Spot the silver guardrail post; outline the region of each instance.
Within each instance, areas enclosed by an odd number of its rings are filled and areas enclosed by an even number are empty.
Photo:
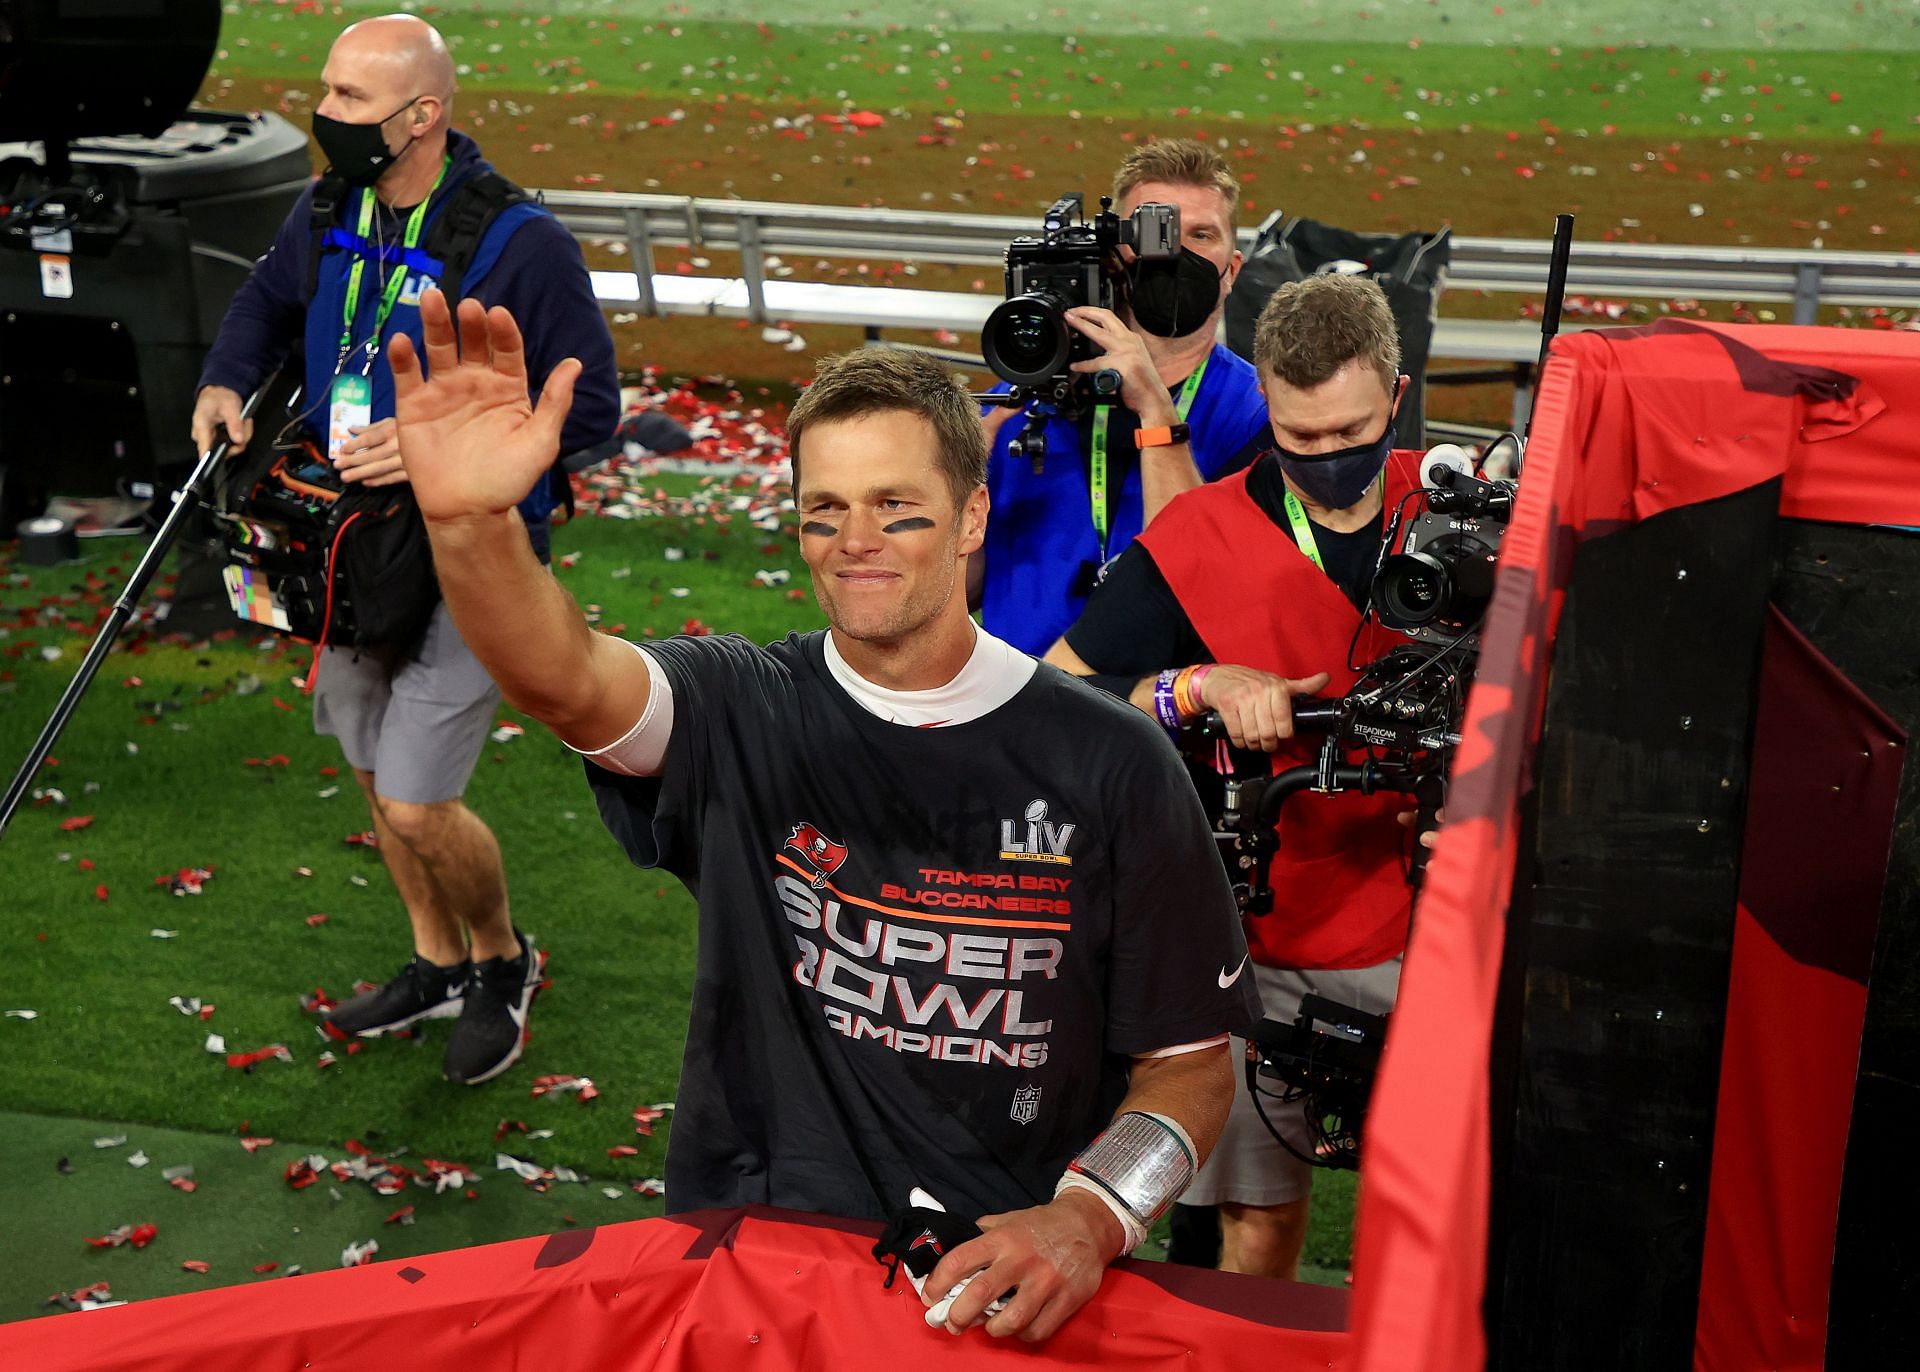
[[[649,316],[658,316],[659,310],[653,284],[654,264],[650,227],[645,209],[632,205],[624,210],[629,259],[635,272],[640,310]]]
[[[736,219],[736,231],[741,261],[741,271],[748,297],[748,318],[755,323],[762,324],[769,322],[765,299],[765,271],[759,217],[749,212],[741,212]]]
[[[1793,309],[1793,322],[1797,325],[1814,325],[1817,321],[1822,269],[1818,262],[1806,261],[1797,265],[1794,280]]]

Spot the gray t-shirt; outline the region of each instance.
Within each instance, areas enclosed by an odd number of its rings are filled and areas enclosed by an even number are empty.
[[[921,1184],[957,1213],[992,1213],[1045,1202],[1069,1160],[1107,1123],[1125,1091],[1130,1057],[1244,1028],[1260,1017],[1237,915],[1207,824],[1171,744],[1141,713],[1044,664],[1014,699],[979,719],[943,728],[907,728],[863,711],[827,673],[820,631],[761,648],[735,636],[650,642],[674,689],[675,722],[661,777],[632,779],[587,766],[603,820],[634,863],[679,875],[700,902],[699,948],[686,1052],[667,1164],[667,1202],[674,1212],[752,1203],[879,1218]],[[863,1149],[886,1195],[877,1198],[855,1151]]]

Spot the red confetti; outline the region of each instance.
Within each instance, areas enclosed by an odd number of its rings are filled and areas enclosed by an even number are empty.
[[[210,1265],[207,1261],[190,1259],[181,1261],[181,1269],[201,1274],[205,1274],[210,1271]]]
[[[134,1248],[142,1249],[152,1242],[157,1235],[157,1227],[150,1223],[143,1223],[132,1230],[129,1236],[129,1241]]]
[[[109,895],[109,889],[106,884],[102,883],[96,886],[94,893],[96,899],[101,902],[107,902]]]
[[[92,824],[94,817],[89,815],[87,816],[74,816],[63,820],[59,826],[62,831],[74,831],[86,828]]]
[[[662,1107],[637,1107],[633,1112],[636,1130],[639,1134],[651,1137],[653,1133],[653,1125],[663,1118],[667,1112]]]
[[[229,1069],[244,1070],[262,1062],[273,1059],[292,1062],[292,1055],[284,1045],[276,1044],[247,1052],[233,1053],[227,1055],[226,1062]]]
[[[622,1144],[608,1148],[607,1153],[609,1157],[627,1157],[636,1156],[640,1151],[636,1146]]]
[[[397,1209],[387,1216],[384,1223],[388,1225],[401,1224],[411,1224],[416,1208],[410,1204]]]
[[[312,1165],[306,1158],[300,1158],[290,1162],[283,1173],[284,1179],[290,1188],[297,1191],[312,1185],[318,1181],[319,1177]]]
[[[193,1178],[181,1176],[172,1178],[169,1183],[172,1187],[188,1194],[194,1193],[197,1189],[197,1183]]]
[[[329,916],[325,913],[316,913],[306,917],[305,922],[308,927],[317,927],[328,922]]]
[[[253,1270],[256,1274],[263,1274],[275,1271],[279,1265],[277,1262],[265,1262],[254,1267]]]
[[[244,1136],[239,1140],[249,1154],[257,1152],[260,1148],[273,1146],[275,1140],[271,1137],[255,1136]]]

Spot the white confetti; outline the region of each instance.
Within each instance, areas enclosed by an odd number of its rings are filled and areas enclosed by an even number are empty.
[[[93,1146],[97,1149],[107,1149],[122,1146],[127,1142],[127,1137],[124,1133],[119,1135],[96,1137],[93,1141]]]
[[[38,1011],[31,1009],[9,1009],[0,1013],[6,1017],[27,1021],[37,1019]]]
[[[226,1042],[223,1036],[217,1033],[210,1033],[205,1042],[205,1051],[218,1055],[224,1055],[226,1051]]]
[[[150,937],[157,939],[171,939],[177,937],[179,931],[155,928],[150,930]]]
[[[128,1165],[137,1168],[145,1168],[151,1161],[142,1149],[127,1157],[126,1161]]]

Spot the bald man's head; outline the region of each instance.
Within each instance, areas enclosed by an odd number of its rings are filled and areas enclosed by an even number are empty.
[[[376,61],[385,61],[399,70],[414,93],[434,95],[444,102],[451,100],[456,88],[454,63],[442,37],[430,24],[412,15],[392,14],[357,22],[343,31],[335,43],[331,57],[346,49],[365,53]]]
[[[351,25],[336,38],[321,76],[327,89],[319,111],[342,122],[365,123],[386,118],[412,100],[422,101],[428,132],[446,125],[456,87],[454,64],[442,36],[431,26],[415,16],[396,14],[371,18]]]

